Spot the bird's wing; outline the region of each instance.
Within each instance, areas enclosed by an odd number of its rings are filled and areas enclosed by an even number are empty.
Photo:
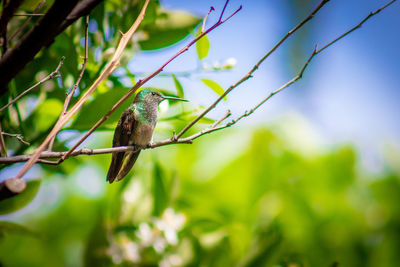
[[[129,140],[132,133],[134,129],[136,122],[134,110],[131,108],[129,108],[123,112],[117,125],[115,131],[113,141],[113,147],[124,146],[129,145]],[[110,184],[115,180],[120,170],[123,163],[126,152],[113,152],[112,155],[112,159],[109,170],[107,176],[107,180]]]

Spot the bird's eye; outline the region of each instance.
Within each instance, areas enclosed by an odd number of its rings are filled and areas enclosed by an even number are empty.
[[[155,96],[157,94],[154,92],[152,92],[152,96]]]

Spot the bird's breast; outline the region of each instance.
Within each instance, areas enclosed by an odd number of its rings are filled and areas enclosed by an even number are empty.
[[[154,129],[154,126],[151,124],[147,124],[141,123],[139,122],[133,130],[133,132],[131,136],[132,137],[130,141],[133,143],[129,145],[135,145],[144,147],[148,145],[151,141]]]

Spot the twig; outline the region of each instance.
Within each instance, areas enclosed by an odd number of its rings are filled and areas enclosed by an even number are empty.
[[[355,30],[359,28],[369,19],[373,16],[377,14],[398,0],[391,0],[391,1],[374,11],[369,13],[361,22],[354,27],[326,45],[320,49],[319,49],[318,53],[335,43],[339,40],[343,38],[354,31]]]
[[[7,150],[5,145],[5,141],[4,141],[2,129],[1,122],[0,123],[0,155],[3,156],[7,157]]]
[[[29,14],[25,13],[21,13],[19,14],[15,14],[12,16],[20,16],[35,17],[40,17],[46,15],[44,14],[33,13]],[[45,3],[45,0],[44,1]]]
[[[89,16],[86,16],[85,21],[85,44],[84,46],[85,52],[83,60],[82,69],[76,82],[71,91],[67,96],[63,107],[62,114],[65,115],[67,109],[71,99],[76,90],[79,85],[85,71],[86,66],[88,58],[88,32],[89,20]]]
[[[176,137],[179,138],[188,130],[217,105],[222,99],[234,89],[247,80],[252,77],[252,75],[265,60],[286,40],[294,33],[300,28],[308,21],[312,19],[314,16],[329,0],[323,0],[306,18],[290,31],[269,51],[265,54],[249,72],[238,81],[234,84],[229,87],[221,96],[198,116],[194,119],[182,130],[178,133]]]
[[[207,19],[211,12],[215,10],[216,9],[212,6],[211,6],[209,11],[206,15],[203,20],[201,29],[201,33],[204,32],[205,26]]]
[[[214,122],[211,126],[211,128],[215,128],[217,126],[223,121],[229,117],[230,117],[232,113],[230,112],[232,111],[228,110],[227,111],[223,117],[222,117],[218,120]]]
[[[31,21],[32,17],[37,16],[44,16],[44,14],[14,14],[14,16],[29,16],[28,18],[21,27],[20,27],[12,34],[8,40],[8,43],[10,43],[12,39],[18,35],[29,23]],[[34,10],[33,13],[36,13],[46,2],[46,0],[44,0],[38,4]]]
[[[99,127],[116,109],[140,87],[158,74],[172,61],[180,55],[186,51],[201,38],[208,33],[228,20],[238,12],[241,10],[242,6],[239,7],[239,8],[225,19],[217,22],[205,31],[198,36],[187,45],[179,51],[168,60],[159,68],[151,74],[142,80],[140,80],[110,109],[91,129],[71,148],[66,155],[65,155],[59,160],[59,164],[66,159],[79,145]],[[229,3],[229,0],[225,1]]]
[[[17,138],[19,141],[25,145],[29,146],[31,144],[23,139],[24,137],[20,134],[14,134],[3,132],[1,132],[1,135],[3,135]]]
[[[284,89],[288,87],[302,78],[304,72],[313,58],[322,52],[327,48],[360,27],[369,19],[381,11],[386,8],[397,0],[392,0],[380,8],[374,11],[369,13],[361,22],[332,41],[328,43],[319,49],[315,46],[314,50],[296,76],[276,90],[272,92],[255,106],[238,117],[230,122],[218,127],[211,129],[207,129],[206,132],[207,133],[229,127],[233,125],[245,117],[249,116],[253,113],[261,106],[276,94],[280,92]]]
[[[85,16],[85,47],[84,45],[85,54],[83,60],[82,68],[77,80],[72,89],[67,95],[59,118],[57,122],[61,120],[61,119],[65,114],[69,105],[71,99],[74,93],[79,85],[85,71],[86,66],[88,58],[88,34],[89,16]],[[55,134],[54,136],[49,143],[48,150],[50,151],[52,150],[56,136]]]
[[[34,85],[23,92],[14,99],[12,100],[7,104],[1,108],[0,109],[0,113],[2,112],[8,107],[16,102],[21,98],[27,94],[33,89],[37,87],[47,81],[56,77],[58,77],[59,73],[59,71],[62,65],[65,58],[66,57],[62,57],[56,69],[46,77]]]
[[[143,19],[149,2],[149,0],[146,1],[139,15],[128,31],[128,32],[123,35],[111,60],[107,65],[100,75],[85,93],[69,111],[63,115],[59,121],[55,125],[43,142],[36,150],[32,156],[19,172],[16,177],[21,178],[34,164],[48,145],[49,143],[70,118],[79,110],[88,98],[96,89],[100,84],[103,81],[116,69],[119,64],[120,59],[124,50],[128,43],[131,39],[133,34],[139,26]]]

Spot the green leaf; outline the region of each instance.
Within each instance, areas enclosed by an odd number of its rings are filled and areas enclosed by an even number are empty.
[[[184,96],[184,92],[183,88],[181,84],[175,75],[173,74],[172,76],[174,81],[178,96],[178,97],[183,98]]]
[[[163,180],[164,176],[163,171],[159,163],[157,161],[154,166],[153,183],[153,197],[154,201],[153,205],[153,215],[156,216],[160,216],[166,207],[167,207],[168,201],[167,191]]]
[[[163,48],[174,44],[183,39],[192,32],[195,27],[201,22],[200,18],[189,13],[181,11],[164,11],[159,12],[155,24],[145,25],[142,30],[147,39],[139,41],[142,50],[153,50]]]
[[[204,35],[203,37],[196,42],[196,49],[198,57],[200,60],[206,57],[207,57],[209,51],[210,45],[210,43],[207,35]],[[201,33],[202,27],[199,27],[199,31],[197,35],[198,37]]]
[[[52,125],[53,125],[58,118],[63,106],[63,105],[59,100],[55,99],[49,99],[43,103],[37,108],[32,115],[34,116],[35,120],[35,125],[38,129],[39,131],[43,131],[47,129]]]
[[[202,78],[201,80],[205,85],[209,87],[215,92],[219,95],[221,95],[225,92],[223,88],[217,83],[213,81],[208,79]],[[227,100],[226,96],[222,99]]]
[[[27,182],[27,186],[25,190],[19,194],[9,198],[2,201],[0,201],[0,215],[11,213],[16,211],[22,208],[31,202],[36,195],[39,189],[41,182],[41,180],[37,179],[35,180],[31,180]]]

